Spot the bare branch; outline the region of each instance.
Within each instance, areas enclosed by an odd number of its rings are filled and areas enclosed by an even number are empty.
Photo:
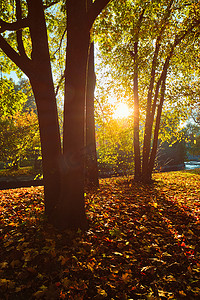
[[[28,18],[24,18],[24,19],[17,20],[16,22],[10,23],[4,21],[0,19],[0,33],[2,33],[6,31],[15,31],[19,30],[23,28],[29,27],[29,23]]]
[[[44,5],[43,6],[44,9],[47,9],[56,4],[60,2],[60,0],[56,0],[58,1],[54,1],[48,4]]]
[[[53,56],[58,52],[60,51],[64,37],[66,32],[67,32],[67,28],[66,27],[63,33],[60,41],[59,46],[55,51],[53,54]]]
[[[30,68],[29,67],[29,63],[30,65],[31,61],[29,58],[20,56],[8,43],[0,34],[0,47],[4,52],[19,68],[28,76]]]
[[[64,73],[65,74],[62,74],[57,86],[56,89],[55,95],[57,96],[57,95],[59,91],[59,89],[64,78],[65,78],[66,72],[65,70]]]

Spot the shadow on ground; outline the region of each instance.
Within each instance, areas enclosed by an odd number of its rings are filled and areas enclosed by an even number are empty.
[[[48,225],[44,217],[43,192],[42,187],[0,191],[2,212],[1,221],[1,259],[0,270],[1,274],[0,287],[3,299],[96,299],[199,299],[200,295],[199,230],[198,220],[191,207],[180,205],[174,197],[175,185],[165,185],[161,180],[151,185],[140,185],[122,178],[101,179],[100,189],[93,194],[87,191],[86,196],[86,208],[88,217],[90,221],[90,228],[86,233],[68,231],[58,232]]]

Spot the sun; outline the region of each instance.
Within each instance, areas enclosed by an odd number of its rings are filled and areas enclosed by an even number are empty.
[[[127,104],[123,103],[121,103],[117,105],[116,109],[113,114],[113,118],[117,119],[118,118],[122,119],[123,118],[127,118],[130,114],[130,110]]]

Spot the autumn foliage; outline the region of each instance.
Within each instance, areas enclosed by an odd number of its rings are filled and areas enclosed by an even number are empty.
[[[90,230],[84,233],[66,230],[62,232],[58,232],[47,223],[44,216],[43,187],[6,190],[0,192],[1,221],[0,284],[1,299],[167,299],[200,299],[200,264],[199,221],[200,205],[199,201],[200,185],[200,172],[179,172],[154,174],[155,183],[149,185],[135,184],[132,178],[114,178],[101,180],[99,189],[96,193],[86,192],[86,209],[88,218],[90,222]]]

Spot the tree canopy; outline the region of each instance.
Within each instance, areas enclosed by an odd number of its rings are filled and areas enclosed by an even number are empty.
[[[14,113],[15,112],[21,110],[24,104],[27,99],[26,95],[21,91],[20,90],[16,92],[15,90],[14,83],[13,81],[6,79],[0,79],[0,114],[1,118],[7,115],[13,115]]]
[[[199,60],[199,27],[200,17],[199,3],[195,1],[161,1],[152,1],[150,5],[148,1],[112,1],[110,5],[104,12],[104,17],[97,20],[95,26],[96,39],[102,60],[102,65],[107,64],[107,76],[112,78],[110,88],[117,94],[116,82],[122,86],[126,94],[130,99],[129,103],[134,102],[134,110],[135,168],[135,176],[148,181],[152,171],[155,159],[159,133],[160,121],[163,135],[169,135],[169,127],[175,133],[174,128],[179,134],[180,130],[180,119],[182,121],[188,117],[184,110],[194,101],[187,94],[187,90],[186,85],[191,86],[191,78],[198,84]],[[141,141],[143,144],[143,149],[141,152],[140,145]],[[195,95],[196,92],[191,90],[191,95]],[[188,84],[181,85],[184,80]],[[180,93],[177,92],[181,86]]]

